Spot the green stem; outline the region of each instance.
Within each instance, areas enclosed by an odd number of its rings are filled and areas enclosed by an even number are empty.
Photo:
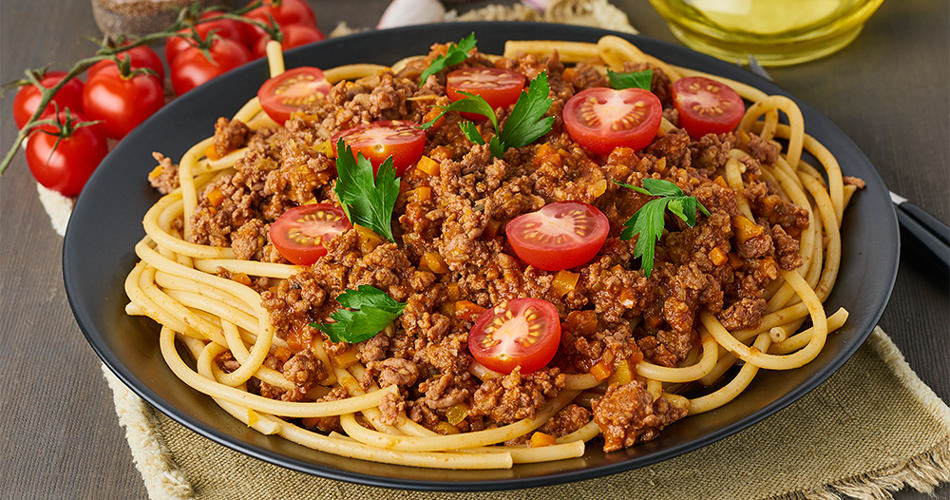
[[[0,177],[11,163],[23,142],[29,135],[38,119],[57,92],[68,82],[99,61],[111,59],[120,53],[125,52],[133,48],[165,40],[172,37],[181,35],[177,32],[185,27],[187,9],[182,9],[176,22],[162,31],[148,34],[119,47],[111,48],[101,48],[94,56],[78,61],[56,85],[46,88],[41,86],[37,80],[33,82],[41,91],[41,100],[35,112],[17,135],[13,144],[0,162]],[[232,19],[256,25],[264,30],[273,37],[273,30],[277,29],[276,25],[269,25],[239,16],[264,4],[262,0],[256,0],[239,9],[203,20],[196,20],[188,25],[195,25],[223,19]],[[35,80],[28,71],[28,78]]]

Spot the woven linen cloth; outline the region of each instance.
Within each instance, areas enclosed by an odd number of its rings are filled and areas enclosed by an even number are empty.
[[[890,492],[908,486],[925,493],[950,480],[950,409],[916,376],[886,334],[878,328],[856,354],[826,382],[786,409],[741,432],[693,452],[651,466],[591,480],[531,489],[476,493],[411,492],[358,485],[303,474],[263,462],[217,444],[181,426],[144,402],[103,366],[103,373],[113,394],[118,419],[125,432],[133,458],[152,500],[298,499],[319,500],[368,499],[391,500],[522,499],[527,500],[652,498],[657,499],[795,499],[834,500],[844,496],[875,500],[891,498]],[[448,20],[530,20],[583,24],[636,33],[624,14],[605,0],[552,0],[550,11],[541,14],[522,6],[490,6],[460,15],[449,11]],[[73,202],[38,185],[39,196],[56,231],[63,235]],[[341,23],[332,35],[348,34],[354,30]]]

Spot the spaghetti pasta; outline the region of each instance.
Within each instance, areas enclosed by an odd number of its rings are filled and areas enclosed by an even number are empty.
[[[505,188],[518,195],[496,202],[486,190],[498,190],[499,178],[482,179],[467,186],[466,196],[485,196],[477,209],[453,211],[432,202],[448,176],[475,176],[473,165],[453,160],[447,140],[427,150],[428,169],[410,169],[403,176],[415,198],[401,202],[401,209],[423,215],[404,221],[405,243],[429,263],[400,276],[391,271],[385,251],[397,246],[360,230],[350,232],[354,253],[323,276],[345,289],[347,266],[360,269],[357,285],[387,280],[419,321],[396,323],[357,347],[331,342],[305,323],[292,324],[275,312],[274,283],[289,285],[284,305],[310,319],[321,321],[333,310],[326,290],[305,288],[296,280],[311,268],[263,259],[268,241],[266,224],[237,223],[215,243],[192,222],[234,205],[220,217],[245,220],[258,192],[223,195],[219,189],[246,173],[248,157],[268,162],[267,171],[287,170],[282,184],[263,175],[249,180],[262,192],[281,193],[295,204],[316,203],[314,195],[332,180],[325,167],[332,149],[327,132],[355,115],[356,104],[326,116],[302,115],[292,119],[304,136],[282,136],[256,96],[238,110],[231,121],[246,124],[248,134],[279,150],[280,159],[260,159],[261,147],[244,143],[218,158],[205,157],[216,138],[202,139],[185,153],[178,165],[178,185],[155,203],[143,217],[144,238],[134,247],[139,261],[126,278],[127,314],[148,316],[160,324],[159,349],[170,370],[188,386],[211,397],[224,411],[263,434],[277,435],[316,450],[371,461],[420,467],[485,469],[582,456],[587,442],[602,434],[627,446],[653,435],[679,417],[712,411],[737,398],[761,370],[792,370],[811,362],[849,315],[843,308],[828,316],[822,304],[835,284],[841,257],[840,223],[855,187],[844,185],[840,166],[828,150],[805,132],[804,117],[795,102],[728,79],[666,64],[619,37],[605,36],[596,43],[549,41],[509,41],[503,57],[481,55],[484,65],[533,73],[556,52],[558,92],[569,94],[630,64],[647,66],[671,81],[699,75],[727,85],[751,103],[728,142],[716,153],[721,161],[700,174],[659,153],[657,143],[685,138],[674,114],[664,115],[655,142],[640,155],[618,150],[602,158],[588,156],[577,144],[547,143],[492,160],[481,169],[510,176],[506,162],[528,157],[542,175]],[[546,198],[599,200],[617,216],[635,199],[621,199],[605,175],[622,171],[632,178],[670,176],[694,193],[706,185],[733,207],[708,216],[716,225],[694,227],[694,239],[708,227],[727,236],[716,246],[693,239],[679,270],[668,262],[682,257],[667,248],[655,272],[667,279],[665,298],[644,288],[648,275],[629,268],[632,250],[616,240],[615,250],[576,275],[556,296],[566,315],[557,366],[539,375],[497,372],[470,358],[453,327],[473,325],[470,315],[523,279],[550,286],[554,275],[531,268],[523,275],[482,262],[484,276],[463,276],[459,256],[496,236],[503,221],[489,212],[511,218]],[[402,107],[424,110],[449,102],[438,90],[413,83],[427,57],[413,55],[389,67],[356,63],[325,70],[325,77],[341,91],[332,98],[373,100],[375,84],[392,86],[399,74],[417,94],[400,93]],[[450,218],[469,221],[445,253],[419,251],[432,220]],[[636,432],[617,423],[633,403],[654,419]],[[272,78],[285,71],[279,44],[270,41],[266,50]],[[710,161],[701,150],[715,142],[704,139],[689,142],[694,162]],[[646,403],[610,399],[622,387]],[[701,281],[698,261],[723,282]],[[373,353],[399,348],[410,354],[391,358]],[[759,308],[752,321],[735,319],[749,312],[739,306]],[[771,162],[755,148],[777,150]],[[374,255],[369,267],[354,254]],[[193,366],[179,353],[179,344],[192,356]],[[571,178],[566,161],[581,171]],[[756,289],[746,290],[741,280],[755,282]],[[540,197],[528,184],[547,189]],[[606,303],[623,304],[611,314]],[[514,259],[497,252],[493,260]],[[678,331],[677,342],[663,340]],[[411,295],[420,286],[431,291]],[[423,370],[412,359],[425,361]]]

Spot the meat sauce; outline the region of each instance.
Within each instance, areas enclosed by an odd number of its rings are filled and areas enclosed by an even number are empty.
[[[381,407],[383,418],[394,423],[399,413],[442,433],[450,412],[465,409],[464,418],[449,425],[460,431],[478,430],[531,417],[564,387],[565,374],[586,372],[603,358],[677,366],[699,345],[697,312],[715,313],[728,329],[756,327],[765,311],[764,290],[784,270],[799,267],[798,238],[808,223],[807,211],[782,199],[775,188],[760,177],[759,162],[775,162],[779,145],[740,132],[707,136],[694,141],[681,129],[658,137],[642,151],[619,147],[604,157],[589,153],[566,134],[560,114],[566,100],[585,88],[607,84],[597,68],[583,64],[568,69],[556,58],[491,59],[476,52],[458,67],[498,67],[523,73],[529,80],[545,70],[549,77],[553,130],[530,145],[505,151],[502,158],[493,158],[486,146],[473,145],[460,133],[458,114],[450,113],[427,133],[425,154],[440,165],[436,176],[411,167],[404,175],[392,225],[397,242],[369,246],[353,228],[329,242],[327,256],[287,280],[243,279],[261,292],[278,334],[290,348],[274,348],[265,365],[282,372],[296,389],[287,391],[260,382],[250,389],[265,396],[291,401],[331,400],[346,397],[340,390],[314,391],[330,370],[307,350],[311,342],[323,342],[329,353],[352,352],[366,367],[361,384],[398,385],[401,396],[387,399]],[[420,124],[435,105],[447,105],[444,71],[417,85],[424,63],[416,63],[395,74],[388,71],[374,78],[336,84],[325,100],[278,128],[254,131],[222,117],[215,126],[214,151],[220,156],[246,146],[248,152],[236,165],[236,171],[205,187],[191,225],[193,243],[232,247],[238,258],[272,262],[286,262],[268,239],[268,226],[286,210],[304,203],[337,203],[332,189],[336,174],[334,160],[318,146],[345,128],[376,120],[409,120]],[[485,308],[516,297],[543,298],[556,306],[562,322],[561,348],[547,368],[525,375],[519,371],[484,381],[472,374],[467,338],[474,319],[455,307],[462,301]],[[587,264],[571,270],[579,276],[572,290],[555,285],[555,274],[526,265],[515,256],[504,235],[504,225],[514,217],[566,199],[592,204],[606,215],[612,228],[603,249]],[[648,440],[687,413],[662,397],[654,400],[641,380],[612,386],[588,408],[570,404],[541,428],[558,437],[593,421],[601,428],[607,452]],[[615,184],[612,179],[639,186],[645,176],[671,181],[710,210],[693,228],[667,214],[666,230],[657,244],[654,270],[647,279],[633,256],[635,240],[620,240],[622,224],[651,198]],[[407,306],[391,328],[357,345],[333,344],[309,323],[324,322],[339,305],[332,298],[359,285],[373,285]],[[739,243],[732,221],[739,214],[734,193],[717,175],[734,147],[749,154],[743,161],[745,193],[762,234]],[[671,106],[670,77],[653,67],[652,90],[664,103],[664,116],[676,125],[676,113]],[[176,187],[175,165],[158,156],[162,169],[152,182],[164,192]],[[301,424],[326,431],[339,428],[336,418],[306,419]],[[437,255],[445,264],[438,272],[421,263],[425,255]],[[227,371],[236,367],[230,355],[221,355],[219,365]],[[446,48],[436,44],[429,59]],[[510,108],[498,114],[502,123]]]

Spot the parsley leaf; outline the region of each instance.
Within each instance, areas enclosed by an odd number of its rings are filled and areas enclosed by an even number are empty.
[[[348,289],[335,299],[343,306],[350,309],[340,309],[329,316],[337,322],[321,324],[312,322],[310,326],[318,329],[326,334],[331,341],[357,343],[375,336],[395,320],[403,311],[407,304],[396,301],[380,290],[372,286],[366,285],[360,285],[357,290]]]
[[[681,189],[672,182],[645,177],[642,182],[642,188],[614,180],[616,184],[650,196],[661,196],[646,203],[625,223],[621,235],[621,240],[628,240],[639,234],[634,250],[634,258],[641,258],[641,266],[646,277],[650,276],[653,268],[656,243],[660,238],[665,227],[664,213],[667,209],[686,223],[690,227],[694,227],[696,222],[696,209],[701,210],[706,216],[710,215],[708,211],[695,197],[685,196]]]
[[[498,127],[497,118],[493,109],[482,97],[465,91],[459,91],[460,94],[466,96],[466,98],[455,101],[447,106],[441,107],[442,111],[434,118],[428,122],[419,126],[423,130],[427,129],[434,125],[443,115],[450,111],[454,111],[478,114],[486,117],[493,125],[497,132]]]
[[[554,100],[548,97],[550,89],[546,72],[540,72],[529,84],[527,92],[522,91],[509,116],[500,134],[500,142],[504,146],[503,150],[512,147],[524,147],[551,130],[554,117],[544,117]]]
[[[459,124],[462,131],[465,135],[472,143],[480,145],[485,144],[485,142],[474,123],[468,120],[464,120]]]
[[[419,83],[420,86],[424,85],[429,76],[439,72],[449,66],[455,65],[460,63],[470,56],[468,52],[475,48],[477,42],[475,36],[474,31],[466,37],[462,39],[457,43],[450,44],[445,55],[441,55],[432,61],[427,69],[422,72]]]
[[[466,97],[441,108],[442,112],[432,120],[420,126],[423,130],[429,128],[448,111],[456,111],[479,114],[486,117],[494,126],[496,133],[489,142],[491,154],[499,159],[507,148],[514,147],[524,147],[551,130],[554,117],[544,117],[554,100],[548,97],[550,89],[546,72],[541,72],[529,84],[527,91],[522,91],[511,112],[503,128],[499,129],[497,117],[489,104],[481,97],[471,93],[460,91]],[[468,139],[477,144],[484,144],[484,140],[477,132],[472,122],[462,122],[460,126]]]
[[[643,71],[623,73],[624,72],[614,72],[608,69],[607,74],[610,87],[619,90],[629,88],[639,88],[650,91],[651,87],[653,74],[653,69],[648,69]]]
[[[396,176],[392,157],[388,158],[379,168],[374,178],[372,163],[361,154],[355,157],[353,151],[340,139],[337,144],[337,155],[336,166],[338,177],[334,190],[348,219],[351,223],[365,226],[390,241],[394,241],[392,230],[392,215],[399,191],[400,181]]]

